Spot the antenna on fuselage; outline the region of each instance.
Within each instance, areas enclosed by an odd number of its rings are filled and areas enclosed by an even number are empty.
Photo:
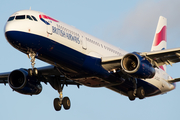
[[[30,11],[31,9],[31,5],[29,9]]]

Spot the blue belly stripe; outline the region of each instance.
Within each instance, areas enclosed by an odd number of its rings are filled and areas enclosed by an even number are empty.
[[[95,76],[101,80],[103,79],[104,81],[112,83],[123,83],[120,85],[112,86],[113,89],[116,89],[116,91],[121,91],[127,94],[128,90],[132,88],[133,88],[133,84],[130,81],[126,80],[124,81],[119,74],[115,73],[110,73],[103,68],[102,69],[101,63],[101,59],[88,56],[63,45],[52,40],[42,36],[29,33],[22,32],[16,31],[10,31],[5,33],[7,39],[10,44],[17,49],[25,53],[26,55],[29,48],[30,48],[38,53],[38,57],[37,58],[47,62],[50,64],[56,64],[60,66],[68,68],[66,72],[73,79],[81,78],[91,76]],[[146,92],[146,95],[149,96],[156,95],[161,93],[159,89],[151,84],[147,82],[140,79],[138,79],[138,87],[143,86]],[[75,72],[71,71],[76,71],[76,74]]]

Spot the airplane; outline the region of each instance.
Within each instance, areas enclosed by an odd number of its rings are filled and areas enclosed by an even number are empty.
[[[57,20],[41,12],[32,10],[21,10],[12,14],[7,21],[4,31],[6,39],[13,47],[27,55],[31,60],[31,66],[33,67],[28,69],[24,68],[16,69],[9,72],[0,73],[0,83],[4,84],[8,83],[12,90],[25,95],[37,95],[42,92],[42,87],[41,83],[44,82],[45,84],[49,83],[59,93],[59,97],[54,99],[53,103],[55,111],[60,111],[63,105],[65,110],[69,110],[71,105],[69,97],[63,97],[63,89],[65,85],[76,85],[78,88],[82,85],[90,87],[105,87],[118,93],[128,97],[132,101],[137,98],[141,99],[162,94],[175,89],[176,85],[175,83],[180,81],[180,77],[174,79],[166,73],[166,65],[171,65],[174,63],[180,62],[180,48],[166,49],[167,43],[166,35],[167,21],[165,17],[160,16],[152,45],[151,51],[145,52],[128,52],[90,35],[72,26]],[[50,65],[42,67],[36,68],[35,63],[36,58],[50,64]]]

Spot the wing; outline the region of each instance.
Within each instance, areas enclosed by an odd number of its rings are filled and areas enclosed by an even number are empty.
[[[121,58],[122,60],[123,56],[112,56],[110,57],[102,57],[101,59],[101,63],[102,67],[108,71],[113,71],[113,69],[118,69],[121,65]]]
[[[42,67],[38,68],[38,70],[41,74],[42,75],[59,75],[59,72],[58,74],[57,69],[56,71],[54,66],[45,66],[47,67]],[[0,83],[8,83],[8,77],[11,72],[7,72],[3,73],[0,73]]]
[[[144,52],[140,53],[141,56],[145,56],[147,59],[151,61],[151,65],[152,64],[156,67],[158,67],[164,65],[172,65],[174,63],[180,62],[180,48],[176,48],[174,49],[169,49],[157,51],[148,52]]]
[[[164,65],[172,65],[174,63],[180,62],[180,48],[177,48],[173,49],[169,49],[156,51],[146,52],[139,53],[141,56],[146,58],[154,67],[158,67]],[[112,70],[117,69],[121,67],[121,60],[122,60],[124,56],[114,56],[110,57],[102,57],[101,60],[101,64],[103,67],[105,69],[109,71],[114,71]]]
[[[9,76],[10,72],[5,72],[7,73],[0,73],[0,83],[4,83],[4,84],[8,83],[8,79],[7,81],[8,77],[8,74]]]
[[[51,85],[54,84],[53,81],[55,79],[57,79],[64,84],[69,85],[77,85],[79,87],[80,84],[77,83],[72,80],[67,79],[57,68],[51,65],[49,66],[41,67],[37,68],[39,74],[38,77],[41,83],[42,82],[43,82],[47,84],[48,81]],[[0,83],[4,83],[4,84],[8,83],[8,77],[11,72],[7,72],[3,73],[0,73]],[[27,69],[23,69],[26,70],[27,72]]]

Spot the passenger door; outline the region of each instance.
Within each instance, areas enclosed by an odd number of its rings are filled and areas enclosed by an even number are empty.
[[[82,48],[85,50],[87,49],[87,45],[85,36],[81,35]]]
[[[50,20],[48,20],[49,25],[47,25],[47,33],[51,35],[52,35],[52,21]]]

